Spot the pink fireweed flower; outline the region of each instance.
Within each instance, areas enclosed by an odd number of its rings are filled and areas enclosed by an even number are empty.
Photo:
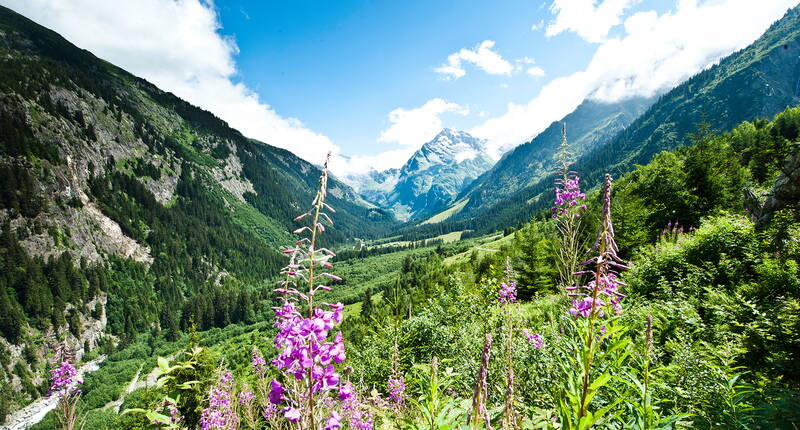
[[[500,285],[500,289],[498,293],[498,297],[497,299],[500,305],[503,305],[511,303],[516,303],[517,301],[516,294],[517,296],[517,291],[515,282],[511,282],[507,283],[503,282]]]
[[[284,394],[286,391],[279,382],[274,378],[271,382],[271,389],[268,396],[270,402],[276,405],[280,404],[284,399]]]
[[[301,413],[299,409],[291,407],[287,407],[282,410],[284,416],[289,422],[296,423],[301,419]]]
[[[585,198],[585,194],[580,191],[580,179],[577,175],[572,178],[559,179],[555,188],[556,198],[555,196],[554,205],[551,209],[553,213],[553,218],[572,213],[580,217],[580,211],[586,210],[586,205],[581,203]]]
[[[344,384],[339,388],[339,400],[343,402],[344,402],[352,398],[354,394],[354,390],[352,385],[349,382]]]
[[[335,430],[340,428],[341,424],[341,417],[336,411],[332,411],[330,416],[326,422],[324,430]]]
[[[203,430],[231,430],[236,429],[239,423],[238,417],[234,412],[232,408],[230,390],[233,384],[233,378],[231,372],[226,372],[221,378],[218,386],[212,386],[209,395],[209,406],[201,411],[200,426]]]
[[[73,385],[83,383],[78,377],[77,369],[68,361],[64,360],[56,367],[50,370],[51,376],[51,386],[47,395],[48,396],[55,394],[59,397],[66,397],[75,394],[79,394],[81,391]]]
[[[532,333],[527,329],[523,329],[522,332],[528,342],[532,343],[533,347],[538,349],[543,347],[544,343],[541,335],[537,333]]]
[[[387,388],[389,396],[390,401],[392,402],[397,406],[402,406],[406,397],[406,387],[403,376],[397,377],[390,377],[387,382]]]

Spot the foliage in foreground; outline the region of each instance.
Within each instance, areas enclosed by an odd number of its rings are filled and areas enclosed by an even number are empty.
[[[698,132],[697,145],[657,156],[652,163],[617,181],[614,189],[579,198],[575,194],[558,205],[581,199],[587,206],[573,232],[576,243],[597,244],[588,263],[576,272],[552,270],[558,260],[563,264],[564,218],[535,221],[518,232],[510,247],[445,268],[438,253],[406,260],[395,282],[382,291],[379,301],[341,324],[342,338],[347,339],[348,367],[341,369],[337,401],[327,405],[336,413],[315,421],[314,428],[640,428],[790,428],[799,422],[800,346],[800,219],[792,206],[771,214],[770,219],[756,224],[742,211],[743,189],[765,190],[778,174],[780,159],[789,153],[789,139],[798,136],[800,110],[783,112],[774,122],[746,123],[722,137]],[[278,428],[298,428],[292,411],[269,400],[285,395],[271,383],[282,372],[268,364],[279,352],[269,348],[276,331],[266,328],[219,337],[205,347],[163,363],[162,388],[140,398],[142,405],[159,415],[122,415],[126,428],[146,428],[153,420],[167,426],[194,428],[205,410],[214,409],[226,417],[217,428]],[[345,396],[357,397],[362,420],[338,419],[346,410],[341,397],[344,386]],[[610,262],[631,270],[614,273],[602,265]],[[308,406],[308,398],[300,397],[295,404]],[[233,373],[220,372],[220,362]],[[204,366],[194,357],[202,352]],[[230,413],[218,408],[228,402]],[[179,369],[192,370],[178,378]],[[582,290],[582,297],[566,297]]]

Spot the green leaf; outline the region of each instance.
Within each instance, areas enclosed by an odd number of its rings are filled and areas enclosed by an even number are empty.
[[[158,357],[157,362],[158,362],[158,366],[163,373],[165,373],[169,372],[169,363],[166,359],[162,357]]]
[[[596,391],[600,388],[606,385],[611,378],[611,374],[609,373],[604,373],[593,381],[590,385],[589,387],[589,391]]]

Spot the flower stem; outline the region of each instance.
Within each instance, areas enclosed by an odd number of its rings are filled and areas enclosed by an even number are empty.
[[[313,299],[314,295],[314,266],[315,268],[314,258],[316,250],[315,243],[318,230],[319,216],[322,209],[325,195],[325,190],[327,185],[328,165],[331,153],[328,153],[322,170],[322,174],[320,178],[320,187],[317,193],[315,201],[315,209],[312,223],[310,245],[308,273],[308,291],[307,300],[309,319],[314,317]],[[312,373],[313,366],[307,370],[308,392],[309,422],[311,430],[315,428],[314,405],[314,396],[313,389],[314,385]]]

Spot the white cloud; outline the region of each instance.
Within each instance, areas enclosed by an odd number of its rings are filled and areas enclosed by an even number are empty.
[[[531,27],[532,32],[533,31],[536,31],[540,29],[544,28],[544,20],[540,20],[537,24],[533,24]]]
[[[238,49],[234,41],[217,33],[221,26],[213,5],[199,0],[136,0],[114,1],[76,0],[0,0],[2,4],[61,34],[70,41],[184,99],[212,112],[246,135],[289,150],[312,162],[320,162],[328,150],[338,154],[339,149],[328,137],[310,130],[297,119],[283,117],[261,99],[258,94],[240,83],[233,83],[232,78],[237,74],[235,59]]]
[[[469,109],[456,103],[446,101],[440,98],[435,98],[428,101],[420,107],[410,109],[398,108],[388,113],[388,118],[391,125],[382,131],[376,142],[399,145],[400,148],[390,149],[374,155],[341,157],[334,157],[331,166],[332,171],[341,173],[344,179],[368,172],[373,169],[379,171],[400,167],[425,143],[433,139],[443,128],[443,123],[440,117],[444,114],[451,113],[462,115],[469,115]]]
[[[428,100],[424,105],[417,108],[409,109],[397,108],[389,113],[389,120],[393,125],[382,131],[378,142],[393,142],[403,146],[418,148],[436,136],[443,128],[440,115],[450,112],[465,115],[469,113],[468,109],[455,103],[445,101],[439,98]]]
[[[541,77],[545,76],[545,72],[541,67],[535,66],[531,67],[527,69],[527,74],[534,77]]]
[[[457,79],[466,75],[466,71],[463,67],[462,62],[472,63],[487,73],[494,75],[503,75],[510,76],[514,69],[511,63],[502,58],[498,53],[492,50],[495,44],[493,40],[486,40],[481,43],[472,49],[463,48],[459,51],[448,56],[447,63],[433,70],[436,72],[443,75],[445,79]]]
[[[405,147],[405,148],[387,150],[375,155],[344,156],[334,157],[331,161],[330,168],[336,174],[341,175],[342,179],[347,180],[362,174],[369,173],[372,169],[379,172],[394,168],[399,168],[409,159],[418,148]]]
[[[636,13],[624,21],[626,36],[607,40],[600,44],[586,69],[568,76],[556,78],[545,85],[537,96],[526,104],[509,103],[505,114],[488,120],[471,130],[471,134],[489,141],[489,148],[497,153],[529,140],[554,121],[558,120],[573,110],[587,97],[602,101],[613,102],[636,96],[651,96],[672,88],[698,72],[716,63],[723,57],[746,46],[759,37],[771,23],[780,18],[788,8],[797,4],[797,0],[766,0],[755,3],[750,0],[717,0],[698,5],[696,0],[681,0],[676,11],[659,15],[653,11]]]
[[[641,0],[598,0],[585,0],[554,0],[550,9],[556,15],[555,19],[548,24],[546,31],[546,36],[553,36],[566,31],[572,31],[591,43],[602,42],[612,28],[621,23],[621,18],[626,9]]]

